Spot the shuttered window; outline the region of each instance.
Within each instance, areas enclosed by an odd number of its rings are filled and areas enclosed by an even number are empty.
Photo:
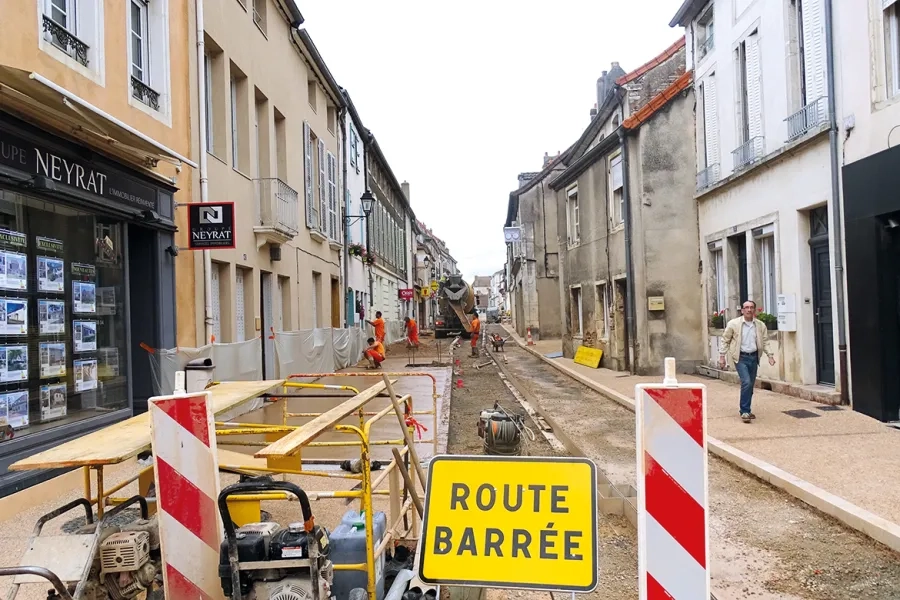
[[[221,313],[219,272],[220,270],[218,263],[213,263],[211,271],[211,297],[213,328],[213,335],[216,342],[221,342]]]
[[[746,75],[749,140],[763,135],[762,110],[762,95],[760,53],[759,36],[755,33],[748,38],[746,45]]]
[[[334,240],[338,239],[339,233],[337,203],[337,176],[336,159],[334,155],[329,152],[327,157],[328,165],[328,193],[329,237]]]
[[[803,68],[806,94],[805,103],[808,104],[812,103],[828,94],[826,72],[825,47],[824,12],[823,0],[802,0],[801,7],[802,30],[803,40]]]
[[[892,97],[900,95],[900,4],[895,0],[884,0],[884,11],[883,15],[885,36],[884,40],[884,53],[887,84],[887,96]]]
[[[318,140],[318,160],[319,178],[318,182],[319,194],[319,223],[318,229],[323,233],[327,235],[327,220],[328,208],[327,204],[326,159],[326,154],[324,140]]]
[[[703,98],[704,108],[703,112],[706,167],[719,163],[719,144],[717,112],[717,101],[716,80],[713,74],[706,78],[703,84]]]
[[[314,199],[313,184],[314,179],[313,160],[313,151],[311,135],[311,131],[308,122],[304,121],[303,125],[304,145],[305,189],[306,221],[307,227],[314,230],[318,225],[318,213]]]
[[[235,293],[236,329],[235,342],[245,341],[246,337],[245,304],[245,296],[244,292],[245,280],[245,274],[244,269],[236,268]]]

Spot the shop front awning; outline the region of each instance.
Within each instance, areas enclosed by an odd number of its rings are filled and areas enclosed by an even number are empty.
[[[20,113],[34,121],[48,125],[61,132],[97,148],[105,149],[114,154],[152,169],[161,160],[177,164],[185,164],[197,169],[197,164],[152,138],[37,73],[0,64],[0,107]]]

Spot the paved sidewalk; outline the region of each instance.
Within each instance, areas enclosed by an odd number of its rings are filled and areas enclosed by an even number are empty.
[[[739,419],[738,408],[739,386],[714,379],[679,374],[679,381],[704,383],[707,387],[709,436],[823,490],[860,508],[887,521],[899,532],[900,514],[900,432],[844,406],[835,411],[822,411],[823,405],[757,388],[754,392],[753,409],[758,418],[749,426]],[[543,340],[530,347],[508,326],[504,326],[518,344],[540,355],[556,367],[595,389],[616,401],[633,403],[634,386],[639,383],[661,382],[661,377],[638,377],[606,369],[594,369],[575,364],[572,359],[561,358],[547,359],[545,355],[561,350],[560,340]],[[795,418],[783,411],[803,409],[817,415],[810,418]],[[795,494],[808,503],[808,498]]]

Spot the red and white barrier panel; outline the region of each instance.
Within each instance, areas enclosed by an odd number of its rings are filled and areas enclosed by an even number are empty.
[[[639,596],[641,600],[704,600],[710,598],[708,523],[708,467],[706,417],[707,399],[705,386],[701,384],[678,384],[675,378],[675,360],[666,358],[666,378],[663,384],[640,384],[635,387],[637,452],[638,510]]]
[[[196,392],[150,398],[149,404],[157,499],[165,591],[167,598],[198,600],[222,599],[223,595],[218,575],[219,547],[223,536],[221,521],[216,502],[220,489],[216,449],[216,441],[210,392]]]

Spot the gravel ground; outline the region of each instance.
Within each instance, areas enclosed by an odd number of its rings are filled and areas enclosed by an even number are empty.
[[[498,375],[499,371],[495,365],[476,370],[473,365],[486,363],[489,359],[482,357],[476,360],[466,355],[461,357],[463,387],[452,389],[448,454],[482,454],[482,440],[477,434],[476,424],[480,411],[491,406],[496,399],[507,411],[522,414],[526,413]],[[598,538],[600,549],[600,582],[596,592],[578,595],[585,600],[635,600],[637,596],[637,559],[635,551],[635,533],[626,519],[620,516],[599,514],[598,519]],[[525,591],[491,589],[487,595],[488,600],[548,600],[548,593]],[[526,423],[535,433],[535,442],[529,442],[526,448],[528,454],[534,456],[559,456],[541,435],[536,424],[528,417]],[[566,600],[570,598],[570,594],[554,594],[557,600]]]
[[[886,600],[900,598],[900,558],[897,554],[722,460],[711,456],[709,466],[711,558],[713,591],[718,600],[759,599],[798,600]],[[519,347],[507,345],[509,368],[517,386],[528,390],[565,431],[566,435],[617,485],[633,485],[635,480],[634,414],[566,376]],[[627,551],[633,558],[635,551],[633,531],[629,531],[631,545]],[[629,576],[636,576],[636,564]],[[628,597],[606,595],[600,598]]]

